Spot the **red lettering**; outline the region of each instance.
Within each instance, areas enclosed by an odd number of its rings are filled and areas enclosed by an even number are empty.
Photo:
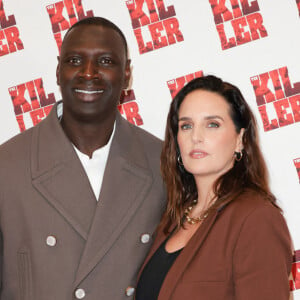
[[[9,91],[13,103],[15,115],[18,115],[27,112],[31,110],[31,106],[27,101],[25,98],[26,85],[24,84],[22,84],[15,87],[10,88]]]
[[[52,26],[52,30],[54,34],[55,33],[68,29],[70,26],[69,22],[64,18],[63,13],[64,5],[63,1],[59,2],[58,2],[52,5],[47,6],[47,11],[49,15]]]
[[[31,111],[37,109],[41,107],[47,106],[56,102],[55,97],[53,93],[49,94],[47,99],[43,86],[43,82],[41,78],[26,83],[10,88],[9,91],[13,103],[15,114],[17,115]],[[28,92],[31,102],[30,104],[25,97],[26,90]]]
[[[40,102],[40,106],[42,107],[50,105],[55,103],[56,101],[54,93],[52,93],[48,94],[48,98],[46,95],[44,90],[42,78],[40,78],[35,80],[34,79],[34,83],[38,93]]]
[[[19,32],[18,28],[14,26],[15,27],[10,27],[4,30],[5,35],[8,43],[9,49],[9,50],[11,53],[16,51],[24,49],[23,43],[19,37]]]
[[[232,14],[228,9],[225,4],[226,0],[209,0],[214,16],[214,18],[215,24],[219,24],[233,19],[233,15]]]
[[[293,117],[291,113],[287,113],[287,111],[286,109],[290,107],[287,99],[284,99],[274,102],[274,106],[278,117],[280,127],[281,127],[294,123]]]
[[[178,43],[184,40],[183,36],[180,30],[179,29],[179,23],[177,19],[178,18],[169,18],[171,19],[164,20],[163,23],[166,30],[169,45],[176,43],[176,39]]]
[[[136,99],[135,96],[134,90],[130,89],[131,90],[127,90],[125,94],[125,91],[122,92],[120,99],[120,104],[122,104]]]
[[[54,36],[56,43],[58,47],[59,52],[60,54],[62,43],[62,35],[59,31],[59,33],[54,34]]]
[[[299,17],[300,15],[300,0],[296,0],[297,7],[299,12]]]
[[[286,96],[287,97],[289,97],[293,95],[298,94],[300,93],[300,82],[296,82],[294,85],[294,87],[293,88],[289,78],[288,71],[287,67],[284,67],[279,69],[279,73],[282,79],[283,84]]]
[[[164,35],[162,38],[161,33],[162,30],[163,32],[164,28],[162,22],[156,22],[158,23],[151,24],[150,23],[149,28],[153,42],[154,49],[158,49],[164,47],[168,45],[167,39]]]
[[[239,5],[239,1],[237,0],[231,0],[231,5],[233,10],[233,14],[234,18],[238,18],[242,16],[243,16],[243,14],[241,10]]]
[[[268,35],[266,30],[263,24],[263,20],[261,15],[260,13],[257,13],[247,16],[247,21],[249,25],[252,40],[255,40],[260,38],[265,37]]]
[[[292,268],[291,272],[293,277],[293,280],[290,280],[290,286],[291,290],[293,290],[300,289],[300,262],[296,262],[292,264]]]
[[[285,98],[285,95],[280,81],[279,74],[278,70],[274,70],[269,72],[270,76],[271,79],[274,87],[276,99],[277,100],[284,98]]]
[[[53,34],[67,29],[78,21],[87,17],[93,17],[93,11],[91,10],[85,14],[82,4],[82,0],[64,0],[48,6],[46,8],[49,15],[52,26]],[[63,9],[66,8],[69,18],[69,22],[63,15]]]
[[[289,100],[293,113],[295,122],[300,122],[300,95],[295,95],[297,96],[293,96],[289,98]]]
[[[251,82],[253,86],[256,97],[257,105],[259,106],[266,103],[267,102],[271,102],[275,101],[275,96],[268,87],[269,75],[269,73],[263,73],[263,74],[251,78]]]
[[[126,118],[129,122],[133,124],[138,126],[143,125],[143,121],[139,113],[139,109],[137,103],[135,101],[129,102],[128,102],[122,105],[125,112]]]
[[[216,27],[217,30],[220,38],[222,50],[225,50],[236,46],[236,41],[234,37],[229,38],[229,40],[227,40],[226,34],[224,28],[224,24],[218,24]]]
[[[43,108],[39,108],[41,109],[37,109],[30,112],[30,116],[32,120],[33,126],[37,125],[45,116],[45,114]]]
[[[1,30],[0,33],[0,56],[2,56],[10,53],[9,52],[7,45],[2,42],[4,40],[5,40],[4,30]]]
[[[241,0],[242,9],[245,16],[246,15],[251,14],[251,13],[259,11],[259,8],[257,0],[253,1],[252,1],[249,5],[248,0]]]
[[[1,0],[0,1],[0,25],[2,29],[16,25],[16,23],[14,15],[10,15],[7,19],[6,17],[4,9],[3,1]]]
[[[175,43],[183,41],[183,36],[179,28],[179,24],[177,18],[172,18],[148,25],[148,29],[149,29],[152,41],[150,41],[145,44],[142,33],[143,28],[138,28],[134,30],[134,33],[138,42],[139,50],[141,54],[170,45]],[[166,33],[163,36],[162,33]]]
[[[189,82],[195,78],[202,77],[203,75],[203,71],[197,71],[197,72],[189,74],[185,76],[179,77],[174,80],[171,80],[167,82],[168,87],[170,91],[173,100],[174,96],[175,97],[179,90],[181,90],[185,84],[185,83]]]
[[[23,117],[23,114],[16,116],[16,119],[21,133],[22,132],[26,130],[26,129]]]
[[[132,22],[132,25],[133,29],[139,28],[139,27],[147,25],[151,23],[150,19],[148,17],[143,10],[143,5],[145,1],[146,0],[129,0],[131,1],[126,1],[126,4],[129,11]],[[152,10],[152,5],[150,5],[150,6]]]
[[[134,33],[137,40],[140,54],[142,54],[153,50],[153,47],[152,42],[147,42],[146,45],[145,45],[142,34],[141,29],[142,28],[138,28],[134,30]]]
[[[82,5],[82,0],[64,0],[64,3],[67,10],[70,21],[71,26],[77,22],[79,20],[81,20],[88,17],[93,17],[94,15],[92,10],[87,11],[87,12],[85,15],[84,9]],[[74,4],[75,6],[75,11],[74,8]],[[77,12],[77,16],[76,15]]]
[[[243,44],[251,41],[251,37],[249,32],[244,32],[244,27],[247,26],[246,18],[244,17],[236,19],[235,19],[231,21],[232,26],[234,30],[236,38],[236,41],[237,45]]]
[[[37,98],[37,95],[35,90],[35,86],[33,81],[30,81],[25,84],[31,100],[31,106],[32,108],[30,109],[36,109],[40,108],[40,104]]]
[[[156,2],[158,9],[160,20],[163,20],[172,17],[176,15],[174,6],[173,5],[166,8],[165,7],[163,0],[156,0]]]
[[[266,105],[262,105],[258,107],[261,118],[263,122],[264,131],[267,131],[275,129],[279,127],[277,119],[272,119],[270,124],[268,115],[266,109]]]

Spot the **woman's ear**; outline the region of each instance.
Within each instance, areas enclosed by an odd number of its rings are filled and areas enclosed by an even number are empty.
[[[242,151],[244,147],[243,142],[243,137],[245,130],[245,128],[241,128],[241,129],[238,135],[237,140],[236,150],[234,151],[239,152],[241,152]]]

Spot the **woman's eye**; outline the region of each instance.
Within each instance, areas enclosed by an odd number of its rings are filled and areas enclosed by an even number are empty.
[[[191,129],[192,127],[192,125],[190,124],[183,124],[179,127],[183,130]]]
[[[209,128],[219,128],[220,127],[219,123],[215,122],[210,122],[208,125]]]

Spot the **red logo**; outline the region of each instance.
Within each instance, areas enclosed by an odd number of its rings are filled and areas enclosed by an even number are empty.
[[[44,90],[42,78],[40,78],[12,87],[8,89],[12,100],[17,121],[21,132],[28,128],[33,126],[39,123],[42,119],[48,115],[53,105],[56,101],[54,93],[48,94],[47,97]],[[29,95],[30,101],[27,101],[26,96]]]
[[[24,47],[22,41],[21,42],[19,31],[16,25],[15,16],[11,14],[7,19],[4,9],[3,1],[1,0],[0,1],[0,29],[1,27],[0,34],[0,56],[6,55],[18,51],[16,50],[20,50],[24,49]]]
[[[139,112],[139,108],[138,103],[134,100],[136,100],[135,95],[133,90],[127,90],[127,95],[123,92],[121,96],[120,103],[121,104],[117,107],[122,115],[131,123],[138,126],[143,125],[143,120],[140,115]]]
[[[299,17],[300,15],[300,0],[296,0],[297,7],[299,12]]]
[[[176,17],[175,9],[173,5],[166,8],[163,0],[131,0],[125,1],[132,21],[132,25],[139,49],[140,54],[142,54],[168,46],[184,40],[183,36],[179,28],[179,23]],[[147,13],[143,10],[146,5],[148,10]]]
[[[193,73],[167,81],[167,84],[169,88],[172,98],[173,99],[181,88],[183,88],[184,85],[190,81],[195,78],[202,77],[203,75],[203,71],[198,71],[194,73]]]
[[[290,285],[290,289],[291,291],[295,290],[300,289],[300,250],[296,250],[294,253],[294,261],[292,265],[292,271],[291,271],[293,279],[292,279],[289,281]]]
[[[65,31],[78,21],[88,17],[92,17],[94,15],[92,10],[85,12],[83,8],[81,0],[64,0],[47,6],[46,8],[49,15],[55,40],[57,44],[59,52],[61,47],[62,41],[62,32]],[[68,19],[64,17],[65,14],[68,15]]]
[[[292,161],[294,161],[294,165],[295,165],[299,180],[299,184],[300,182],[300,158],[297,158]]]
[[[225,5],[226,0],[209,0],[212,9],[217,30],[220,38],[222,50],[224,50],[250,42],[267,36],[267,32],[263,24],[263,20],[262,16],[259,12],[258,0],[249,2],[248,0],[230,0],[231,7],[229,8]],[[233,36],[229,36],[229,32],[233,32]]]
[[[300,81],[293,84],[290,81],[287,67],[282,67],[250,78],[256,97],[257,104],[263,123],[264,131],[267,131],[300,122]]]

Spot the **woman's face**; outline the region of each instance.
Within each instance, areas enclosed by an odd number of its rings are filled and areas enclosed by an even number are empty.
[[[237,133],[233,122],[230,115],[230,109],[229,105],[223,97],[216,93],[203,90],[195,90],[187,95],[183,101],[179,109],[179,114],[178,133],[177,138],[184,167],[187,171],[194,175],[195,179],[206,178],[213,182],[223,174],[233,167],[234,161],[234,151],[240,152],[242,149],[242,137],[244,129]]]

